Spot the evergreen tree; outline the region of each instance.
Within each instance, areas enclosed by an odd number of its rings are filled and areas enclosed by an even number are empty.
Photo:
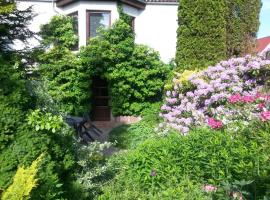
[[[255,51],[255,42],[256,36],[259,26],[259,16],[261,5],[261,0],[197,0],[193,1],[185,0],[180,0],[179,5],[179,11],[178,18],[179,22],[176,60],[177,64],[181,70],[202,68],[215,63],[225,58],[229,58],[233,56],[239,56],[254,53]]]
[[[251,54],[255,52],[256,38],[257,33],[259,26],[259,16],[261,5],[261,0],[231,0],[227,2],[228,9],[227,22],[227,57],[229,58],[233,56],[242,56],[246,54]]]
[[[178,37],[176,59],[176,63],[182,70],[187,69],[191,69],[202,68],[215,63],[220,60],[226,58],[226,21],[225,19],[227,10],[226,8],[226,4],[224,0],[196,0],[192,1],[188,0],[180,0],[179,2],[178,25],[179,23],[178,33]]]
[[[33,37],[34,33],[28,29],[29,24],[34,15],[33,16],[32,8],[30,7],[24,10],[19,10],[17,9],[15,4],[13,3],[6,3],[2,1],[0,3],[0,54],[7,51],[11,51],[11,45],[15,43],[14,42],[15,40],[19,40],[25,43],[27,39]]]

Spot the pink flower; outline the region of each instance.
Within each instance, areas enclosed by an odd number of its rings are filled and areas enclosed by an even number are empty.
[[[266,112],[262,112],[260,116],[261,121],[266,121],[270,120],[270,111],[264,111]]]
[[[250,96],[243,96],[241,99],[242,102],[246,103],[250,103],[254,102],[255,98],[254,100],[254,97]]]
[[[221,121],[216,120],[213,118],[209,118],[208,121],[208,125],[213,129],[217,129],[221,128],[223,124],[222,123]]]
[[[235,94],[237,95],[233,95],[228,98],[229,102],[232,103],[236,103],[240,101],[241,101],[241,95],[239,94]]]
[[[255,96],[255,99],[260,99],[258,98],[262,97],[262,94],[258,92],[257,92]]]
[[[203,190],[208,193],[211,192],[215,192],[217,189],[218,188],[212,185],[206,184],[208,185],[204,185],[203,188]]]
[[[265,104],[266,103],[262,102],[258,104],[258,108],[262,110],[265,106]]]

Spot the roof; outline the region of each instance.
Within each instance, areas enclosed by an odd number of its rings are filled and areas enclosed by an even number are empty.
[[[177,4],[179,0],[110,0],[113,1],[119,1],[126,4],[134,7],[140,9],[144,9],[146,5],[146,4],[150,3],[149,4],[153,3],[154,4]],[[62,7],[80,0],[60,0],[56,0],[57,5],[58,7]],[[81,0],[82,1],[92,1],[90,0]]]
[[[266,37],[257,39],[257,48],[258,52],[260,52],[264,51],[266,47],[270,44],[270,36]]]
[[[123,3],[134,7],[140,9],[144,9],[146,4],[145,0],[110,0],[113,1],[119,1]],[[59,7],[63,7],[72,3],[79,1],[94,1],[92,0],[56,0],[56,5]]]

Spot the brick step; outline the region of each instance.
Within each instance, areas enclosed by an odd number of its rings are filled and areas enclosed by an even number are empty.
[[[122,123],[111,121],[93,121],[92,123],[98,128],[113,128],[120,125]]]

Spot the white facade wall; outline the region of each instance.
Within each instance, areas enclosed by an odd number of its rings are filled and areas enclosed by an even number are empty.
[[[177,22],[177,16],[178,4],[147,4],[145,10],[138,10],[132,9],[128,7],[124,7],[124,11],[129,14],[136,17],[135,24],[136,42],[140,44],[144,44],[149,46],[160,52],[161,57],[163,61],[168,62],[175,57],[176,48],[177,32],[178,23]]]
[[[144,44],[149,46],[160,52],[161,57],[163,61],[168,62],[175,56],[176,46],[177,17],[177,5],[163,4],[148,4],[144,10],[137,9],[126,5],[124,5],[124,12],[135,17],[135,26],[136,42],[140,44]],[[117,11],[117,3],[108,1],[82,1],[68,5],[63,8],[58,8],[49,0],[18,0],[18,9],[24,9],[32,5],[34,11],[37,15],[33,20],[29,28],[34,32],[38,32],[41,25],[49,22],[52,16],[59,14],[70,14],[77,11],[78,13],[79,46],[82,46],[86,44],[86,10],[106,10],[111,11],[111,25],[120,17]],[[32,45],[37,45],[38,41],[31,41]]]

